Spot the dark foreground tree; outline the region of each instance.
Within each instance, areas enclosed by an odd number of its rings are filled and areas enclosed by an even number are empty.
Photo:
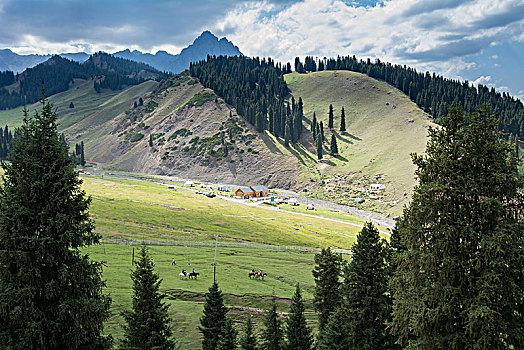
[[[323,331],[328,321],[329,316],[339,305],[341,300],[340,291],[340,286],[341,284],[339,280],[341,272],[342,258],[340,254],[333,253],[330,248],[325,249],[323,248],[320,253],[315,255],[315,266],[312,272],[315,279],[314,306],[319,315],[319,334]]]
[[[524,240],[522,186],[522,178],[516,177],[516,165],[512,150],[499,133],[497,120],[489,115],[489,107],[481,107],[473,115],[467,116],[456,106],[442,120],[442,128],[429,130],[430,137],[425,156],[413,156],[419,183],[414,192],[412,201],[398,225],[403,250],[397,256],[397,273],[393,279],[394,303],[392,329],[399,340],[410,348],[433,349],[524,349]]]
[[[350,349],[390,349],[390,337],[386,330],[386,322],[390,320],[391,308],[391,297],[387,294],[388,278],[388,247],[386,242],[380,238],[378,230],[371,223],[367,223],[357,237],[357,241],[352,248],[353,254],[353,261],[346,266],[344,273],[345,277],[343,288],[344,299],[342,309],[347,313],[347,328],[348,344]]]
[[[322,147],[321,136],[319,135],[317,136],[316,145],[317,155],[317,159],[320,160],[323,158],[323,151]]]
[[[348,322],[347,316],[345,310],[340,307],[331,313],[326,324],[321,331],[319,330],[318,338],[316,348],[318,350],[347,350],[348,348],[347,326]]]
[[[121,346],[122,349],[155,349],[162,350],[173,349],[175,345],[175,341],[171,339],[172,333],[168,311],[169,306],[162,301],[164,297],[159,291],[159,286],[162,281],[154,271],[146,245],[142,246],[135,270],[131,274],[131,278],[133,282],[133,288],[132,311],[125,311],[121,313],[127,323],[124,327],[124,336]]]
[[[225,324],[226,320],[227,309],[224,305],[222,293],[219,289],[218,284],[215,282],[209,289],[209,293],[206,293],[203,314],[202,318],[200,319],[201,325],[199,328],[203,335],[202,350],[214,350],[217,348],[218,342]]]
[[[101,335],[103,331],[103,322],[109,318],[110,298],[103,295],[102,264],[93,261],[80,250],[99,241],[100,236],[93,232],[93,224],[88,212],[90,201],[81,188],[82,181],[74,170],[74,161],[68,154],[68,144],[59,140],[56,121],[58,117],[50,104],[42,100],[43,108],[31,118],[24,112],[25,117],[10,153],[9,162],[1,164],[5,172],[0,190],[0,348],[8,349],[102,349],[111,347],[112,339]]]
[[[290,308],[289,317],[286,323],[286,336],[287,340],[285,350],[309,350],[312,346],[312,338],[311,331],[307,325],[304,312],[305,312],[305,306],[302,298],[300,286],[297,284],[295,292],[293,296]]]
[[[265,325],[265,331],[262,335],[263,341],[263,349],[268,350],[279,350],[283,349],[283,335],[281,323],[281,320],[277,312],[276,303],[274,299],[272,305],[267,315],[264,323]]]
[[[246,325],[244,334],[241,339],[240,342],[240,350],[258,350],[257,341],[258,343],[257,338],[254,332],[251,318],[249,315]]]

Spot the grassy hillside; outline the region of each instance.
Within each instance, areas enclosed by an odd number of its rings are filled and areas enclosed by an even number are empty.
[[[59,118],[59,129],[67,133],[69,128],[89,118],[89,121],[81,123],[86,127],[92,127],[99,123],[113,118],[124,111],[129,108],[138,97],[146,94],[154,89],[158,83],[153,81],[147,81],[139,85],[135,86],[119,91],[115,91],[108,89],[103,89],[98,94],[93,88],[93,81],[89,80],[75,79],[69,90],[54,95],[48,98],[49,102],[53,104],[57,111]],[[0,125],[3,126],[7,124],[10,128],[20,126],[23,119],[22,106],[15,109],[0,111]],[[28,106],[27,107],[32,115],[35,110],[40,110],[40,103],[35,103]],[[70,129],[77,133],[85,131],[85,129]],[[74,108],[69,108],[71,102],[73,102]],[[69,134],[74,134],[71,130]]]
[[[286,75],[285,79],[295,98],[303,97],[305,115],[310,123],[314,111],[318,120],[323,121],[326,140],[323,153],[328,153],[332,133],[336,135],[339,152],[337,157],[327,156],[325,161],[315,164],[309,164],[309,172],[318,171],[322,179],[322,185],[316,192],[316,196],[351,203],[355,197],[361,197],[366,200],[361,207],[398,215],[411,196],[411,192],[415,183],[414,174],[415,169],[411,162],[410,153],[423,153],[425,148],[427,129],[432,124],[427,115],[423,112],[402,93],[387,84],[358,73],[346,71],[325,71],[306,74],[293,73]],[[366,186],[372,183],[378,183],[387,185],[385,192],[369,194]],[[327,127],[328,123],[328,112],[330,103],[335,108],[334,129],[330,131]],[[341,107],[345,108],[347,133],[339,132]],[[310,143],[310,150],[313,150],[312,140],[305,139],[305,144]]]

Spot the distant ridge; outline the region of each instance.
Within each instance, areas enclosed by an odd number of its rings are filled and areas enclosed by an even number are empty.
[[[204,59],[207,55],[240,56],[242,55],[238,47],[224,37],[220,39],[208,31],[204,31],[192,44],[182,50],[180,54],[176,55],[172,55],[164,51],[159,51],[154,55],[134,50],[135,51],[126,50],[114,53],[114,56],[128,59],[148,64],[157,69],[162,71],[166,71],[174,73],[179,73],[188,68],[190,63]]]
[[[137,50],[131,51],[128,49],[114,53],[113,56],[127,59],[138,62],[145,63],[161,71],[165,71],[175,73],[181,72],[189,67],[190,62],[197,61],[205,59],[207,55],[222,55],[227,56],[242,55],[238,47],[236,46],[225,37],[220,39],[208,31],[204,31],[192,44],[182,50],[180,54],[174,55],[168,53],[164,51],[159,51],[155,54],[143,53]],[[35,54],[25,55],[20,55],[8,49],[0,49],[0,71],[12,71],[15,73],[20,73],[50,59],[53,55],[39,55]],[[84,52],[78,53],[63,53],[58,55],[70,60],[82,63],[89,59],[90,55]]]

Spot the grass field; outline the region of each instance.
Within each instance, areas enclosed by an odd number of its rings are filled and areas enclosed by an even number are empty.
[[[176,191],[170,190],[164,184],[138,180],[89,176],[83,176],[85,190],[93,199],[90,211],[96,223],[96,231],[108,238],[139,240],[196,241],[213,241],[217,233],[222,241],[313,247],[332,247],[349,249],[354,242],[356,235],[364,221],[352,215],[318,210],[314,212],[315,217],[300,215],[305,209],[286,206],[286,210],[296,210],[297,214],[249,206],[229,201],[198,195],[192,191],[182,188]],[[340,220],[348,223],[343,223],[326,220],[323,215],[328,218]]]
[[[310,325],[315,328],[317,323],[316,316],[312,308],[314,282],[311,272],[314,266],[314,254],[295,252],[276,252],[268,250],[228,248],[219,248],[217,256],[217,280],[224,295],[225,302],[228,307],[238,329],[241,330],[247,317],[252,317],[257,330],[262,330],[264,311],[269,308],[273,296],[277,297],[278,311],[287,313],[296,283],[300,283],[307,306],[306,314]],[[201,347],[201,336],[197,329],[202,312],[204,297],[213,280],[213,267],[214,249],[205,247],[149,246],[150,252],[155,261],[155,271],[162,277],[161,291],[167,295],[175,335],[182,349],[197,349]],[[131,307],[132,282],[129,276],[132,266],[133,248],[137,254],[141,246],[131,246],[112,244],[103,244],[86,249],[87,253],[96,260],[105,262],[104,277],[107,282],[107,291],[112,297],[112,317],[106,325],[105,331],[118,339],[123,335],[121,327],[123,319],[120,315],[121,311]],[[183,268],[188,270],[194,267],[200,274],[198,280],[181,280],[178,275]],[[250,280],[247,275],[252,268],[262,269],[268,274],[264,280]],[[176,258],[177,267],[171,265],[171,261]],[[188,267],[188,258],[192,263]]]

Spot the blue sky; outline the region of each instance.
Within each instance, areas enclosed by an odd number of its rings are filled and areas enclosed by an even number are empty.
[[[221,37],[225,36],[249,56],[270,56],[280,61],[290,61],[296,56],[312,55],[318,57],[342,55],[355,55],[362,58],[370,57],[431,71],[451,78],[462,79],[495,87],[524,99],[524,2],[520,0],[320,0],[191,0],[0,0],[0,48],[9,48],[18,53],[52,53],[81,51],[92,52],[100,50],[113,52],[127,48],[150,52],[161,50],[176,53],[189,44],[204,30],[209,30]]]

